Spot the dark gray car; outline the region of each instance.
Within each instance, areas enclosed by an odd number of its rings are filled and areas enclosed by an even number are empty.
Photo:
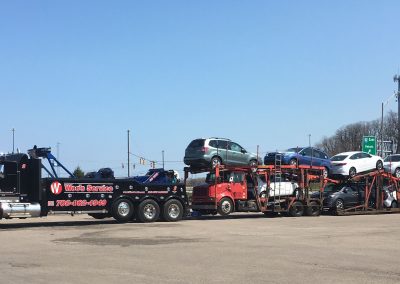
[[[184,164],[194,167],[214,167],[219,164],[222,164],[232,166],[241,166],[245,165],[254,166],[258,164],[262,164],[262,159],[256,155],[247,151],[238,144],[228,139],[220,138],[202,138],[193,140],[188,146],[185,151]]]

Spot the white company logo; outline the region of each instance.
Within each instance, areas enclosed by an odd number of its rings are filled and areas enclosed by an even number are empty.
[[[55,195],[58,195],[62,193],[62,186],[60,182],[56,181],[52,183],[50,188],[51,192]]]

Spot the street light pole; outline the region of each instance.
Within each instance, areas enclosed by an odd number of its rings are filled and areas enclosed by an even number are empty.
[[[162,150],[162,165],[163,169],[165,169],[165,165],[164,154],[164,150]]]
[[[130,177],[130,130],[127,130],[127,142],[128,154],[127,152],[128,156],[128,165],[127,163],[128,171],[128,177]]]
[[[12,132],[13,146],[12,154],[14,154],[15,146],[15,130],[13,127]]]
[[[397,139],[397,147],[396,152],[397,154],[400,153],[400,76],[396,74],[393,79],[394,81],[398,83],[398,90],[396,96],[397,96],[398,106],[398,115],[397,128],[398,132]]]

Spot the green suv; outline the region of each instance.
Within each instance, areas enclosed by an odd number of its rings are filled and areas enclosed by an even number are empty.
[[[194,167],[214,167],[219,164],[222,164],[230,166],[242,166],[244,165],[255,166],[262,163],[262,159],[255,154],[248,152],[238,144],[228,139],[220,138],[210,138],[206,139],[195,139],[189,144],[185,151],[184,164]]]

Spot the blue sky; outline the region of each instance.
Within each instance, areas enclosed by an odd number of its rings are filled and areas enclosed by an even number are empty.
[[[215,136],[231,138],[254,153],[258,144],[261,152],[308,144],[308,134],[312,135],[312,142],[316,143],[324,136],[332,135],[336,129],[349,123],[380,118],[380,104],[397,89],[392,79],[399,70],[400,41],[398,19],[399,1],[172,1],[0,1],[0,92],[2,119],[0,130],[0,152],[12,151],[12,128],[16,128],[15,137],[16,147],[24,151],[33,146],[51,146],[55,153],[56,143],[60,143],[60,158],[71,170],[79,164],[85,172],[111,166],[119,176],[126,175],[126,130],[131,129],[131,152],[151,160],[161,160],[161,151],[165,149],[166,167],[181,170],[185,147],[194,138]],[[132,162],[137,164],[133,174],[144,172],[149,166],[139,166],[137,158],[132,157]],[[396,101],[392,100],[385,110],[397,109]]]

